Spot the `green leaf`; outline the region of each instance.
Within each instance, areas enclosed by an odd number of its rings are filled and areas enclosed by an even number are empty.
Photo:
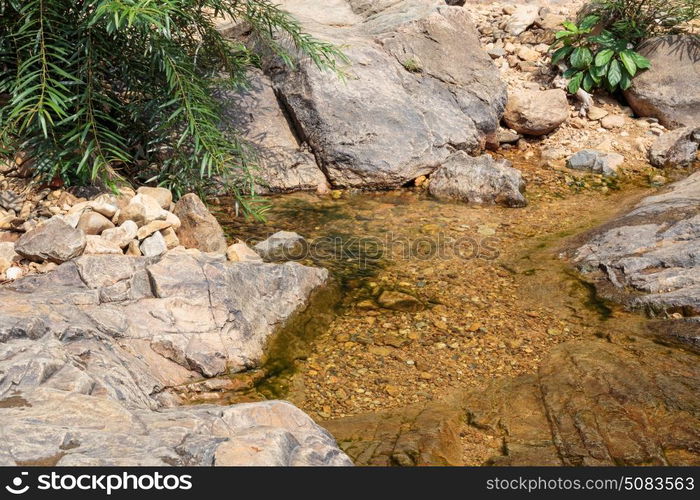
[[[577,72],[571,79],[568,84],[567,88],[570,94],[574,94],[578,91],[581,85],[584,76],[583,72]]]
[[[630,56],[633,60],[638,69],[647,69],[651,67],[651,61],[645,57],[638,53],[634,51],[630,51]]]
[[[622,75],[619,84],[620,89],[623,90],[627,90],[631,85],[631,76],[627,71],[626,69],[622,71]]]
[[[597,68],[591,68],[588,73],[596,86],[600,85],[602,78],[603,75],[599,75],[595,69]]]
[[[569,21],[564,21],[562,24],[567,30],[573,33],[578,33],[579,29],[573,22]]]
[[[595,83],[595,82],[591,76],[590,72],[586,72],[584,77],[583,78],[582,85],[585,91],[588,92],[594,87]]]
[[[615,59],[610,62],[609,68],[607,74],[607,79],[609,84],[611,88],[615,88],[621,80],[622,76],[622,71],[619,62]]]
[[[574,68],[581,69],[587,68],[591,64],[592,60],[592,54],[590,50],[586,47],[578,47],[572,52],[570,60]]]
[[[595,66],[599,67],[604,66],[610,61],[614,54],[614,51],[611,49],[604,49],[596,54],[595,59]]]
[[[569,79],[579,70],[577,70],[574,68],[569,68],[563,73],[563,77],[567,79]]]
[[[561,30],[563,31],[557,31],[555,35],[555,39],[559,40],[560,39],[574,35],[575,35],[575,33],[565,30]]]
[[[600,17],[596,15],[590,15],[586,17],[585,17],[581,23],[580,23],[579,27],[584,30],[593,28],[600,20]]]
[[[565,46],[556,50],[552,55],[551,61],[553,65],[557,63],[566,57],[574,50],[574,46]]]
[[[623,50],[619,55],[622,63],[629,74],[632,78],[636,74],[637,68],[636,64],[632,55],[632,51],[628,50]]]

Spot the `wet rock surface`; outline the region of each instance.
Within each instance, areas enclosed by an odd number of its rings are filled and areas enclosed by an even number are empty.
[[[648,339],[614,339],[568,342],[555,347],[543,360],[536,374],[495,381],[483,390],[456,394],[442,401],[388,411],[379,415],[360,415],[323,423],[338,439],[341,447],[360,465],[537,465],[543,466],[694,465],[700,463],[698,421],[700,408],[696,395],[699,388],[700,375],[695,355],[659,345]]]
[[[698,260],[698,252],[700,248],[700,173],[696,173],[670,186],[667,192],[646,198],[626,215],[609,224],[588,242],[575,252],[574,261],[585,272],[596,272],[595,276],[600,276],[614,294],[619,295],[632,307],[641,307],[656,315],[673,315],[700,316],[700,266]]]

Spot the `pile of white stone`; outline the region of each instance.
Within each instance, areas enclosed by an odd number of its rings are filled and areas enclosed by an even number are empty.
[[[194,194],[187,194],[174,204],[171,191],[164,188],[141,187],[136,191],[122,189],[119,195],[111,194],[101,194],[90,200],[79,201],[73,197],[64,198],[65,202],[55,210],[56,214],[39,222],[25,233],[15,242],[0,242],[0,279],[13,280],[32,272],[48,272],[61,263],[85,254],[123,254],[133,256],[157,257],[173,249],[195,249],[205,252],[226,254],[231,261],[262,260],[259,255],[242,242],[228,246],[222,228],[200,199]]]

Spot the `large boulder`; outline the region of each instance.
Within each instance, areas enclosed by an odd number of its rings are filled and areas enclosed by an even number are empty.
[[[626,295],[626,301],[630,306],[644,308],[652,314],[677,313],[687,316],[700,316],[700,276],[698,272],[700,249],[700,173],[696,173],[672,186],[668,192],[646,198],[625,216],[614,221],[601,230],[575,252],[574,260],[582,271],[599,275],[602,284],[607,285],[615,296]]]
[[[72,227],[59,217],[55,216],[46,222],[22,235],[15,245],[15,251],[24,258],[37,262],[48,261],[59,263],[65,262],[82,254],[87,242],[83,231]]]
[[[280,3],[301,21],[305,29],[323,39],[341,46],[350,60],[344,80],[331,72],[318,70],[313,64],[304,63],[294,70],[272,62],[265,67],[301,139],[309,145],[331,183],[340,187],[396,187],[431,172],[456,149],[475,151],[480,149],[486,135],[495,132],[506,101],[505,87],[488,55],[481,50],[478,35],[465,8],[446,6],[443,0],[380,1],[354,0],[336,0],[319,10],[318,3],[310,0],[287,0]]]
[[[519,133],[537,136],[546,134],[553,131],[569,118],[569,106],[565,92],[559,88],[544,91],[534,90],[521,90],[510,94],[503,118],[508,127]]]
[[[700,127],[700,42],[697,37],[689,35],[676,35],[652,39],[644,43],[638,50],[651,61],[651,68],[638,74],[632,81],[632,85],[624,94],[629,104],[638,116],[656,117],[666,128],[674,128],[679,126]]]
[[[182,197],[175,205],[173,212],[179,218],[181,226],[176,231],[181,244],[187,248],[195,248],[205,252],[225,254],[228,246],[223,230],[217,220],[209,211],[206,206],[196,194],[191,193]]]
[[[307,304],[310,294],[327,282],[328,272],[291,263],[285,265],[228,263],[222,258],[189,250],[152,258],[105,255],[84,256],[61,265],[50,274],[30,276],[0,288],[0,427],[3,437],[0,465],[154,465],[350,465],[348,458],[338,450],[331,436],[289,403],[274,401],[225,407],[207,406],[172,408],[179,400],[167,389],[197,380],[256,366],[271,335]]]
[[[458,152],[450,157],[430,178],[429,191],[432,196],[440,199],[460,201],[470,203],[495,203],[513,207],[522,207],[528,204],[523,194],[525,189],[525,183],[519,171],[511,166],[510,162],[506,160],[495,160],[489,155],[484,155],[477,157],[472,157],[463,152]]]
[[[251,70],[248,75],[250,84],[247,88],[236,92],[222,92],[219,96],[222,106],[225,123],[232,126],[254,149],[257,166],[256,175],[259,192],[285,192],[301,190],[325,190],[327,183],[325,176],[316,163],[314,155],[301,143],[275,94],[271,80],[259,70]]]

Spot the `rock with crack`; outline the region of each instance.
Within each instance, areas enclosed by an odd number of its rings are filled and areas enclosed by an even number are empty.
[[[62,265],[53,273],[28,277],[0,290],[1,303],[0,338],[12,338],[34,327],[59,338],[72,330],[110,338],[124,349],[154,363],[151,371],[163,386],[181,384],[202,376],[210,377],[254,367],[261,363],[267,341],[288,318],[305,305],[310,294],[325,285],[328,278],[327,271],[291,263],[280,265],[244,262],[228,263],[224,257],[192,251],[171,251],[159,258],[143,258],[118,255],[88,255]]]
[[[611,177],[616,176],[618,168],[624,161],[624,157],[620,154],[590,149],[586,149],[577,152],[567,160],[567,167],[574,170],[585,171]]]
[[[1,465],[120,465],[351,465],[329,434],[291,404],[276,401],[220,407],[209,406],[174,408],[175,399],[165,388],[257,364],[266,339],[307,302],[310,293],[325,283],[327,272],[292,263],[283,265],[230,263],[210,255],[187,251],[152,259],[110,255],[89,255],[61,265],[51,274],[26,277],[0,289],[0,429],[5,443],[0,454]]]
[[[400,186],[413,179],[430,173],[457,149],[473,151],[482,149],[485,136],[496,131],[506,100],[505,88],[489,56],[481,50],[477,33],[465,8],[446,6],[443,0],[387,0],[376,2],[361,0],[336,0],[320,12],[316,3],[309,0],[285,0],[280,5],[301,20],[306,30],[319,37],[343,47],[350,61],[346,69],[347,77],[343,80],[331,72],[321,71],[311,64],[303,64],[296,70],[269,61],[265,72],[271,76],[278,94],[299,131],[300,139],[308,143],[332,185],[339,187],[383,188]]]
[[[15,245],[15,251],[24,258],[38,262],[47,261],[62,263],[81,255],[87,244],[85,234],[82,230],[71,227],[57,215],[42,224],[22,235]]]
[[[250,84],[248,88],[237,92],[221,92],[218,98],[222,104],[223,118],[226,124],[232,126],[254,149],[256,157],[257,167],[255,174],[258,178],[258,192],[278,193],[303,190],[316,190],[323,191],[327,189],[327,179],[316,163],[316,159],[306,146],[301,144],[295,133],[293,125],[277,99],[270,79],[259,70],[249,71],[248,77]]]
[[[495,203],[513,207],[522,207],[528,204],[523,194],[525,190],[525,183],[519,171],[511,166],[510,162],[506,160],[495,160],[489,155],[484,155],[477,157],[472,157],[463,152],[458,152],[451,156],[430,178],[429,191],[431,195],[439,199],[454,200],[471,203]]]
[[[642,307],[654,314],[672,313],[677,312],[687,316],[700,316],[700,217],[700,173],[696,173],[672,185],[667,192],[644,199],[631,212],[607,225],[575,252],[574,259],[580,269],[602,279],[601,283],[612,285],[613,290],[624,295],[625,302],[634,307]]]

